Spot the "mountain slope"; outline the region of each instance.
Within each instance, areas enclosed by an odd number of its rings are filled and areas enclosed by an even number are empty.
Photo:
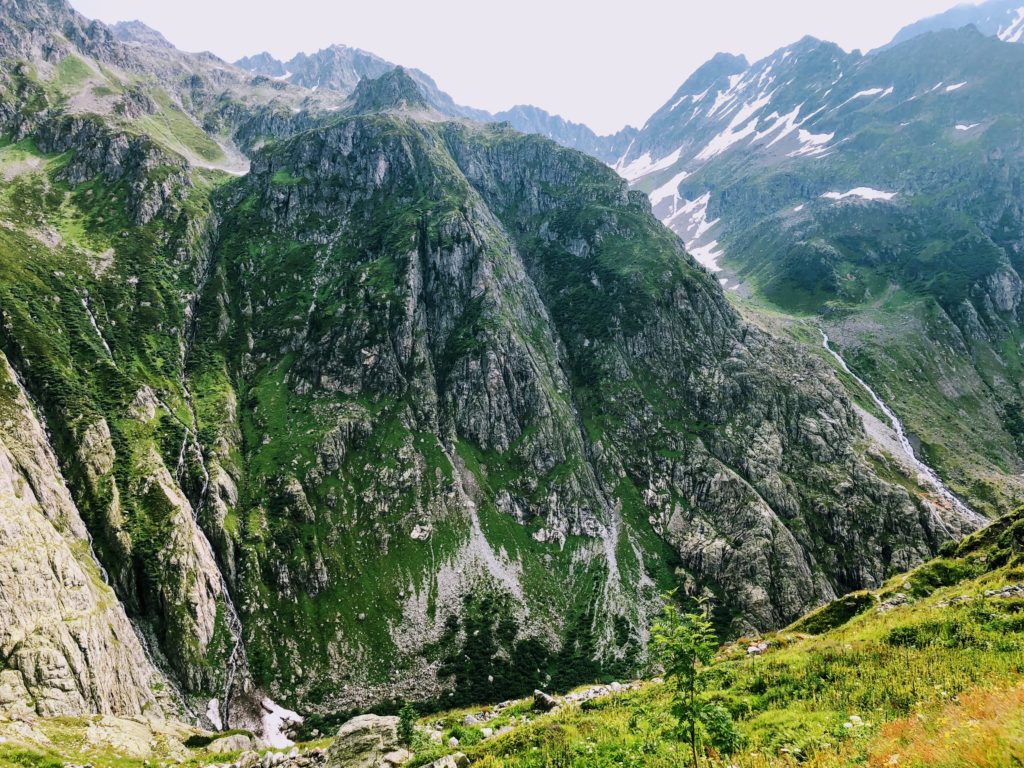
[[[973,26],[983,34],[1011,43],[1024,43],[1024,5],[1014,0],[989,0],[977,5],[959,5],[941,14],[926,18],[905,27],[897,33],[887,47],[897,45],[919,35],[949,29],[958,29],[968,26]]]
[[[731,57],[719,57],[697,73],[649,122],[616,167],[648,193],[659,217],[684,238],[694,255],[732,287],[799,316],[816,316],[847,351],[854,366],[907,422],[919,452],[976,506],[994,513],[1021,498],[1022,441],[1019,422],[1021,349],[1020,206],[1016,178],[1023,50],[967,29],[923,35],[870,57],[846,54],[833,45],[808,38],[751,65]]]
[[[1024,758],[1024,693],[1021,686],[1024,634],[1019,616],[1024,599],[1024,513],[1019,510],[914,571],[895,577],[879,591],[857,593],[807,616],[784,631],[724,646],[705,673],[708,688],[702,699],[725,707],[737,723],[740,738],[728,749],[707,749],[709,762],[744,765],[882,766],[1011,768]],[[430,717],[425,722],[446,736],[457,733],[470,764],[508,768],[549,764],[598,765],[619,762],[658,766],[678,765],[682,748],[667,686],[654,681],[634,690],[567,704],[552,715],[531,710],[532,701],[472,711],[473,717],[486,718],[486,729],[465,723],[466,709]],[[420,766],[452,749],[427,745],[411,764]]]
[[[913,476],[876,454],[837,376],[820,358],[745,321],[672,233],[658,223],[646,198],[595,159],[504,127],[446,120],[404,69],[361,80],[348,100],[249,75],[216,59],[116,40],[110,31],[51,1],[17,4],[0,37],[7,58],[0,70],[0,240],[0,348],[24,389],[4,389],[10,409],[29,421],[23,401],[33,400],[54,454],[32,488],[65,487],[85,526],[49,522],[52,552],[71,550],[86,574],[94,551],[119,603],[99,584],[75,593],[84,606],[100,603],[112,618],[87,638],[119,673],[59,706],[63,714],[146,708],[156,698],[145,686],[162,676],[181,690],[167,708],[215,726],[254,725],[278,712],[267,693],[305,711],[329,712],[394,699],[477,701],[643,668],[650,619],[664,587],[717,598],[716,622],[728,633],[779,626],[842,592],[878,585],[979,523],[958,508],[934,503]],[[4,709],[44,711],[50,697],[23,685]],[[42,531],[41,513],[25,493],[16,513]],[[17,605],[0,602],[0,626],[18,626]],[[150,657],[143,664],[124,623],[130,619]],[[28,469],[10,463],[8,487],[21,488]],[[22,665],[4,656],[4,669],[25,678]]]
[[[859,424],[822,367],[740,322],[720,292],[610,171],[580,155],[505,130],[430,123],[378,113],[348,118],[258,154],[249,177],[226,188],[227,202],[196,348],[197,411],[212,414],[218,462],[248,496],[226,506],[225,518],[240,520],[238,549],[249,650],[267,684],[296,692],[308,704],[346,706],[369,697],[427,691],[443,682],[447,662],[433,650],[462,637],[481,591],[495,595],[488,622],[514,617],[525,630],[502,641],[506,654],[551,653],[568,629],[603,662],[632,664],[634,643],[642,642],[656,585],[667,583],[662,538],[677,552],[689,588],[721,594],[721,619],[738,627],[775,625],[829,595],[882,579],[889,568],[917,561],[944,536],[942,525],[901,488],[880,480],[855,452]],[[510,691],[535,681],[508,679],[492,649],[465,647],[473,668]],[[301,665],[326,691],[280,676]],[[776,371],[796,368],[804,378],[783,384]],[[278,626],[302,627],[281,645]],[[329,687],[338,678],[351,681],[348,693]],[[461,604],[468,610],[449,615],[439,607]],[[340,531],[359,530],[359,547]],[[405,670],[393,679],[396,652]]]

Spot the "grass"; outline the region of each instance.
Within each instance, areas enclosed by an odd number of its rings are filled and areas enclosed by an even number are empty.
[[[878,592],[851,596],[805,617],[792,628],[768,637],[769,652],[749,658],[743,641],[724,647],[709,673],[713,682],[708,696],[728,707],[738,722],[746,743],[736,755],[707,754],[710,765],[788,766],[800,763],[812,766],[1012,766],[1024,758],[1024,599],[985,598],[984,591],[1024,580],[1024,509],[963,543],[956,552],[894,579]],[[648,683],[637,692],[566,708],[554,715],[541,717],[503,737],[464,745],[473,765],[495,768],[540,768],[548,766],[678,766],[685,758],[669,712],[671,702],[666,687]],[[899,592],[911,595],[910,603],[885,612],[876,608]],[[453,723],[454,717],[431,718],[443,725]]]
[[[736,754],[705,753],[708,768],[788,768],[799,765],[821,768],[963,767],[1010,768],[1024,762],[1024,598],[988,597],[985,592],[1024,582],[1024,507],[961,543],[945,548],[945,555],[891,580],[879,590],[852,595],[809,615],[790,628],[763,638],[769,646],[764,655],[749,656],[746,639],[723,646],[708,671],[708,698],[730,709],[744,739]],[[675,768],[688,762],[671,713],[671,689],[654,680],[625,693],[568,705],[549,715],[533,712],[528,699],[498,709],[476,706],[445,711],[422,718],[420,725],[441,732],[440,744],[418,732],[410,768],[416,768],[453,751],[446,743],[454,736],[472,764],[484,768],[544,768],[572,766],[583,768]],[[173,761],[187,767],[237,760],[238,755],[211,756],[203,748],[210,738],[181,726],[172,736],[161,730],[151,755],[133,756],[87,739],[93,719],[56,718],[35,724],[51,743],[44,747],[17,737],[0,745],[0,765],[49,768],[69,759],[88,761],[99,768],[134,768]],[[466,724],[467,714],[496,713],[487,723]],[[908,602],[883,611],[897,593],[908,596]],[[504,735],[485,737],[484,727],[494,731],[512,725]],[[303,746],[328,746],[324,739]],[[325,730],[337,726],[320,719]]]
[[[153,98],[160,108],[155,114],[145,115],[138,120],[139,126],[156,140],[172,151],[212,163],[223,160],[225,156],[220,146],[188,115],[163,92],[158,90],[153,92]]]

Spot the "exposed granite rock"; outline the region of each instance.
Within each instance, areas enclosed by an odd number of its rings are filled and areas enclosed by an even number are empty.
[[[359,716],[348,721],[339,729],[331,746],[327,752],[326,765],[330,768],[380,768],[384,763],[385,756],[395,751],[399,746],[397,733],[398,717],[382,717],[370,714]]]
[[[45,716],[108,713],[138,714],[158,711],[159,705],[152,688],[161,681],[110,587],[104,583],[104,572],[92,553],[88,533],[63,479],[46,435],[5,356],[0,354],[0,541],[0,563],[0,645],[0,709],[16,712],[28,709]]]

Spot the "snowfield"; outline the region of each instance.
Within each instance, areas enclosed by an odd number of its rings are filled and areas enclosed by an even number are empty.
[[[871,201],[889,201],[896,197],[896,193],[892,192],[886,192],[867,187],[858,187],[844,193],[834,192],[829,192],[825,193],[820,197],[836,201],[840,201],[851,198],[858,198]]]

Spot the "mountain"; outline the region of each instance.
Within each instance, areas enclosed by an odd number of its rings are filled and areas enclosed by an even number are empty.
[[[1016,0],[989,0],[977,5],[965,4],[957,6],[943,13],[919,21],[902,28],[888,45],[897,45],[925,33],[973,26],[983,34],[1011,43],[1024,43],[1024,4]]]
[[[139,20],[123,21],[111,25],[110,29],[116,39],[124,43],[133,43],[145,46],[173,50],[174,46],[159,32],[149,27]]]
[[[571,122],[533,106],[521,105],[492,115],[484,111],[459,105],[426,74],[416,69],[404,69],[421,88],[428,103],[443,115],[481,122],[505,122],[520,132],[544,136],[566,147],[580,150],[610,164],[621,155],[636,130],[628,127],[611,136],[599,136],[585,125]],[[312,54],[299,53],[287,62],[279,61],[266,52],[235,61],[235,65],[245,70],[314,90],[326,89],[348,96],[363,78],[378,78],[397,66],[373,54],[343,45],[335,45]]]
[[[595,157],[610,164],[620,157],[636,133],[636,129],[628,126],[617,133],[609,136],[599,136],[586,126],[568,121],[557,115],[553,115],[539,108],[528,105],[517,105],[508,110],[497,113],[493,116],[494,121],[505,122],[520,132],[543,136],[571,149],[575,149]]]
[[[933,466],[972,506],[993,513],[1024,499],[1024,434],[1019,416],[1024,400],[1020,338],[1024,314],[1020,231],[1024,230],[1018,185],[1024,50],[968,28],[924,34],[871,56],[844,52],[835,45],[807,38],[752,64],[732,56],[718,56],[693,75],[644,127],[615,167],[649,196],[656,214],[685,240],[691,252],[733,291],[796,320],[790,331],[818,347],[822,336],[801,330],[810,320],[826,330],[859,374],[904,423],[916,457]],[[884,424],[890,421],[855,380],[850,392]]]
[[[265,53],[235,61],[236,66],[251,72],[264,75],[315,91],[322,89],[346,95],[353,93],[361,80],[379,78],[397,66],[369,52],[342,45],[334,45],[312,54],[299,53],[287,62],[279,61]],[[422,91],[425,99],[436,109],[447,116],[487,122],[489,116],[486,112],[458,105],[447,93],[441,91],[433,79],[419,70],[405,69],[408,75]]]
[[[654,217],[649,201],[601,162],[537,136],[445,116],[403,68],[360,80],[349,99],[247,73],[214,57],[119,41],[105,25],[87,21],[58,0],[6,3],[0,72],[0,280],[3,440],[0,458],[6,552],[17,552],[0,605],[3,712],[72,715],[165,713],[217,727],[249,726],[271,737],[289,708],[327,714],[404,699],[471,703],[645,668],[649,625],[665,589],[714,598],[717,625],[728,634],[783,626],[810,608],[918,564],[984,521],[923,482],[870,431],[823,350],[812,352],[739,315],[717,282]],[[27,613],[20,594],[49,594]]]

